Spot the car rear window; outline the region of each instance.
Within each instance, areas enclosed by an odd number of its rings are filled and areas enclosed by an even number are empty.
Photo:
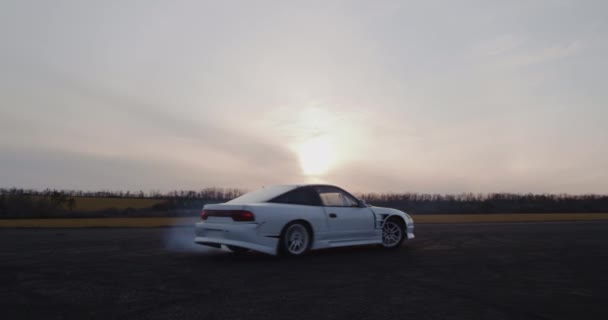
[[[296,188],[296,186],[282,185],[277,185],[273,186],[265,187],[261,189],[247,193],[226,203],[233,204],[246,204],[267,202],[267,201]]]
[[[301,205],[319,206],[321,205],[321,201],[317,192],[313,188],[307,187],[302,187],[288,192],[273,199],[267,202]]]

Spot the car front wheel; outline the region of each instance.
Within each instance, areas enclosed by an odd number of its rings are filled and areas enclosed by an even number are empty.
[[[382,245],[383,247],[391,249],[400,247],[404,240],[405,234],[405,226],[399,221],[395,219],[390,219],[384,223],[383,228],[382,238],[383,242]]]

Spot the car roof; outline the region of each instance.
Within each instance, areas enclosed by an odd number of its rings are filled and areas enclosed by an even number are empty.
[[[352,196],[353,196],[350,192],[338,186],[329,184],[293,184],[289,185],[283,185],[286,186],[292,187],[295,189],[303,187],[329,187],[336,188],[343,191]]]
[[[286,186],[290,186],[295,188],[304,187],[333,187],[341,189],[343,189],[335,185],[325,184],[290,184],[288,185],[283,185]]]
[[[276,185],[270,185],[254,191],[249,192],[227,202],[225,203],[232,204],[240,204],[255,203],[266,202],[280,195],[294,190],[299,188],[306,187],[330,187],[335,188],[341,190],[354,197],[354,196],[347,191],[339,187],[333,185],[325,184],[278,184]]]
[[[329,184],[295,184],[293,185],[286,185],[292,187],[295,189],[303,187],[330,187],[338,189],[346,193],[355,198],[358,198],[348,191],[338,186]]]

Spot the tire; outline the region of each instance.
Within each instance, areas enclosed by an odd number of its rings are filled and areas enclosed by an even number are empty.
[[[386,220],[383,226],[382,241],[383,239],[382,247],[388,249],[395,249],[400,247],[405,239],[405,226],[403,222],[395,218]]]
[[[228,249],[232,252],[236,254],[244,253],[250,251],[249,249],[236,246],[228,245],[226,245]]]
[[[304,223],[295,221],[288,224],[284,229],[281,235],[280,240],[280,246],[279,248],[281,253],[287,256],[299,256],[303,255],[307,252],[310,247],[312,240],[312,235],[310,230]]]

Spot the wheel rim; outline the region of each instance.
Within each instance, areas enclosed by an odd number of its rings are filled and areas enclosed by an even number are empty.
[[[388,221],[384,223],[383,230],[383,245],[389,247],[397,245],[401,240],[403,235],[401,227],[396,223],[392,221]]]
[[[286,234],[286,248],[290,254],[300,254],[304,252],[308,247],[309,239],[308,232],[305,227],[299,224],[294,224],[287,229]]]

